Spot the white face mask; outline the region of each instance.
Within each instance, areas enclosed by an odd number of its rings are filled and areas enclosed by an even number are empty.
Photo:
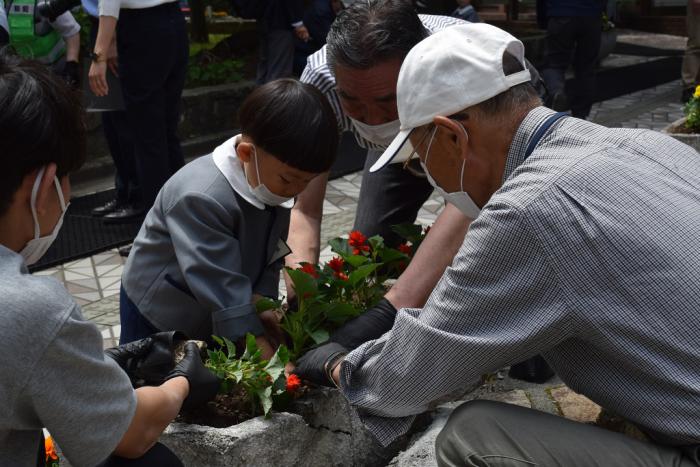
[[[59,181],[55,176],[54,181],[62,210],[62,214],[53,230],[48,236],[40,237],[40,227],[36,210],[36,200],[39,187],[46,168],[42,168],[38,174],[33,187],[31,197],[31,208],[34,224],[34,238],[27,243],[24,248],[20,251],[20,255],[24,258],[26,264],[31,265],[37,262],[46,252],[55,240],[62,226],[64,217],[68,207],[65,202]]]
[[[251,144],[255,159],[255,164],[258,183],[257,187],[250,187],[255,197],[264,204],[270,206],[278,206],[291,200],[293,198],[284,197],[271,192],[264,184],[261,179],[259,170],[257,152],[255,146]],[[246,178],[248,181],[248,176],[246,172]],[[246,164],[246,166],[250,164]]]
[[[369,125],[351,118],[350,119],[358,132],[362,137],[371,142],[385,148],[389,146],[400,130],[400,122],[398,119],[393,121],[378,125]]]
[[[463,189],[463,177],[466,164],[466,160],[463,160],[460,176],[460,191],[451,193],[448,193],[438,185],[436,181],[431,176],[427,168],[427,164],[430,151],[437,129],[435,126],[431,136],[426,153],[425,162],[421,161],[420,163],[424,171],[429,182],[447,202],[451,203],[461,211],[466,216],[471,219],[476,219],[481,210],[471,198],[467,192]],[[465,128],[460,124],[464,132],[468,135]]]

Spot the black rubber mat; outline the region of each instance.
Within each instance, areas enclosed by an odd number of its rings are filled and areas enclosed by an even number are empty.
[[[132,242],[139,230],[141,222],[107,225],[100,219],[91,216],[90,211],[94,208],[104,204],[114,198],[114,189],[73,199],[65,216],[63,226],[55,242],[40,261],[31,267],[31,271],[46,269],[67,262],[84,258],[112,248],[118,247]]]

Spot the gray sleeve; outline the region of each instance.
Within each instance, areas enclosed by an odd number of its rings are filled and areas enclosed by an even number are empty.
[[[33,370],[25,394],[44,425],[56,441],[71,464],[77,466],[96,466],[112,453],[129,427],[136,409],[136,395],[126,374],[110,359],[103,355],[103,339],[94,324],[84,321],[76,305]]]
[[[215,335],[226,337],[234,341],[239,339],[249,332],[255,335],[262,335],[264,330],[252,302],[252,286],[249,278],[242,273],[240,244],[235,235],[234,220],[229,212],[213,198],[202,193],[185,193],[164,213],[165,221],[173,246],[178,264],[189,288],[198,302],[212,313],[212,328]]]
[[[483,374],[537,354],[554,346],[570,336],[574,329],[565,318],[569,310],[565,303],[556,279],[537,240],[527,226],[525,217],[514,208],[501,203],[489,205],[473,223],[453,264],[444,274],[422,310],[413,309],[399,310],[392,330],[377,340],[368,342],[348,355],[341,366],[341,385],[346,396],[355,407],[372,433],[384,444],[407,431],[415,414],[425,411],[435,402],[473,384]]]
[[[2,28],[7,32],[9,33],[9,27],[6,13],[4,9],[3,2],[0,1],[0,28]]]
[[[270,265],[265,268],[255,288],[255,293],[270,298],[277,299],[279,295],[279,291],[280,273],[282,265],[282,260],[279,260]]]
[[[81,27],[69,11],[64,12],[64,13],[57,17],[55,21],[50,24],[63,38],[67,38],[71,37],[80,32]]]

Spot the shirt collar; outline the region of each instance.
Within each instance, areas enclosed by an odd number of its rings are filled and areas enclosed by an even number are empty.
[[[266,205],[258,200],[248,183],[242,163],[237,156],[236,147],[241,139],[240,133],[226,141],[216,148],[213,153],[213,159],[216,166],[229,183],[233,190],[241,196],[248,203],[261,210],[265,209]],[[295,199],[291,199],[279,206],[289,209],[293,207]]]
[[[502,180],[504,183],[508,179],[515,169],[525,161],[527,147],[530,140],[537,130],[544,122],[547,118],[556,112],[548,108],[542,106],[538,106],[530,111],[524,118],[515,134],[509,150]]]

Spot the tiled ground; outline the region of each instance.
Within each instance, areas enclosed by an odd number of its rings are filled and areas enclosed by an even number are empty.
[[[115,345],[120,332],[118,307],[120,282],[124,261],[114,249],[97,255],[37,273],[44,275],[51,275],[62,281],[81,306],[86,317],[97,324],[105,338],[105,346]],[[661,129],[682,116],[682,108],[678,101],[680,90],[680,81],[675,81],[660,86],[596,104],[591,112],[591,120],[604,125],[617,127]],[[331,182],[328,187],[324,207],[321,244],[325,245],[332,238],[346,233],[352,228],[362,179],[361,173],[346,176]],[[418,222],[428,226],[433,223],[443,204],[440,196],[434,195],[423,206],[418,215]],[[328,261],[332,256],[329,246],[321,251],[321,261]],[[283,282],[280,288],[280,295],[285,295]]]

